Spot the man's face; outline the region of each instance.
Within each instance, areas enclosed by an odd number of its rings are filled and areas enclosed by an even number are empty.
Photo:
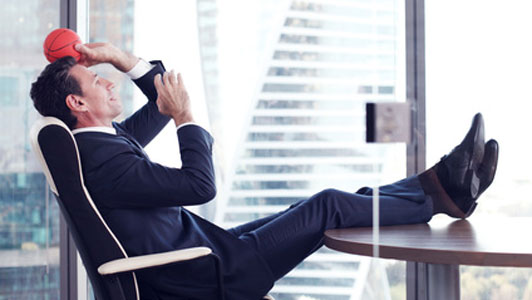
[[[83,96],[80,97],[85,103],[90,119],[94,120],[96,124],[94,125],[110,125],[113,119],[117,117],[122,111],[122,103],[117,94],[113,93],[114,83],[98,76],[98,75],[81,65],[77,64],[71,68],[70,73],[78,82],[81,88]]]

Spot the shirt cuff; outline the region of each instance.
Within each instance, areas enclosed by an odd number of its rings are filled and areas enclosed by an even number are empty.
[[[142,59],[139,59],[139,60],[135,66],[129,71],[126,74],[133,80],[140,78],[149,72],[149,71],[155,66],[151,64]]]
[[[181,128],[185,126],[191,125],[195,125],[199,127],[201,127],[201,126],[194,122],[187,122],[182,124],[181,124],[176,128],[176,132],[177,131]]]

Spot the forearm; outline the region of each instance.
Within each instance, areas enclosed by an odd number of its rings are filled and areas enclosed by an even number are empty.
[[[128,52],[123,51],[119,51],[116,56],[111,63],[115,68],[122,72],[126,73],[128,72],[138,63],[139,59],[138,57]]]
[[[86,44],[76,44],[75,49],[81,53],[81,57],[79,63],[87,67],[103,63],[110,63],[117,69],[123,72],[128,72],[134,67],[139,60],[139,58],[132,54],[122,50],[109,43],[90,43]]]
[[[199,126],[195,125],[188,125],[180,128],[177,133],[179,141],[182,165],[181,170],[189,174],[191,187],[201,199],[208,200],[214,198],[216,191],[214,166],[212,158],[212,147],[213,139],[209,133]]]

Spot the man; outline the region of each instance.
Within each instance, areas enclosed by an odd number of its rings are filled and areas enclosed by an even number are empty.
[[[331,189],[325,190],[295,204],[285,211],[227,230],[222,229],[184,209],[182,205],[197,205],[210,201],[216,193],[211,151],[213,141],[209,133],[195,124],[190,110],[189,99],[181,77],[165,71],[161,62],[155,61],[150,64],[109,44],[97,43],[76,46],[83,56],[78,64],[71,58],[63,58],[47,66],[32,87],[31,94],[35,107],[41,114],[60,118],[72,129],[79,147],[84,178],[92,197],[106,221],[131,256],[197,246],[209,246],[221,259],[227,300],[259,299],[270,290],[274,282],[284,276],[305,258],[323,245],[323,233],[326,229],[359,226],[372,226],[372,190],[364,187],[354,194]],[[493,181],[498,159],[498,144],[493,139],[484,144],[484,128],[482,116],[477,114],[469,131],[460,145],[433,167],[422,173],[380,188],[380,225],[406,224],[428,222],[434,214],[444,213],[457,218],[466,218],[474,211],[478,198]],[[214,271],[207,261],[200,260],[189,266],[167,267],[137,273],[142,299],[216,299]],[[148,98],[148,103],[120,124],[112,121],[122,112],[122,104],[113,90],[114,84],[90,71],[87,67],[101,63],[109,63],[130,76]],[[143,149],[171,119],[177,128],[182,164],[180,169],[166,167],[150,161]]]

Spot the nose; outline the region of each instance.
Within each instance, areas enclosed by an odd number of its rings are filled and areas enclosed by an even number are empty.
[[[114,82],[110,81],[111,80],[104,79],[105,81],[105,85],[108,90],[111,90],[115,88],[115,86]]]

